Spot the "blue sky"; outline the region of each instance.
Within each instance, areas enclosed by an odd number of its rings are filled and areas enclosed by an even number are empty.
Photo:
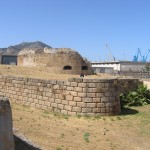
[[[114,57],[118,60],[132,60],[134,55],[136,54],[137,48],[141,48],[143,55],[144,55],[150,47],[150,0],[23,0],[2,0],[0,3],[0,47],[8,47],[9,45],[13,45],[18,44],[24,41],[41,41],[53,47],[68,47],[76,50],[83,56],[87,58],[92,61],[104,61],[108,60],[109,53],[106,44],[107,42],[109,49]],[[150,60],[150,56],[148,59]]]

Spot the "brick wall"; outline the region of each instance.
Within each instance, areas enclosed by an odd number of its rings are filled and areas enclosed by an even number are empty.
[[[137,87],[138,80],[134,79],[124,79],[126,80],[120,79],[92,79],[72,78],[67,81],[45,80],[27,78],[23,78],[7,76],[0,76],[0,94],[9,97],[10,101],[27,105],[41,109],[49,110],[55,112],[61,113],[67,115],[114,115],[120,113],[120,103],[119,96],[120,92],[124,92],[126,90]]]

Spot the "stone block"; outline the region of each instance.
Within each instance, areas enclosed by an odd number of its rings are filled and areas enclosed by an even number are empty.
[[[94,108],[93,107],[92,112],[96,113],[100,113],[101,111],[101,109],[99,108]]]
[[[72,106],[65,105],[64,109],[70,111],[72,110]]]
[[[68,115],[72,116],[76,116],[76,112],[72,112],[68,111]]]
[[[49,98],[45,96],[43,96],[43,100],[46,101],[48,101]]]
[[[81,97],[74,97],[74,101],[76,102],[80,102],[82,100]]]
[[[81,112],[82,108],[81,110],[81,107],[72,107],[72,111],[75,112]]]
[[[34,102],[34,99],[32,98],[28,98],[28,102]]]
[[[62,104],[67,105],[68,105],[69,101],[67,100],[62,100]]]
[[[77,87],[78,83],[76,82],[71,82],[71,86],[73,87]]]
[[[42,107],[42,105],[38,104],[36,104],[36,108],[37,108],[41,109]]]
[[[77,106],[82,107],[86,107],[86,103],[82,102],[77,102]]]
[[[78,96],[81,97],[86,97],[87,95],[87,93],[82,92],[78,92]]]
[[[60,86],[58,85],[54,85],[53,88],[55,90],[59,89]]]
[[[96,93],[96,97],[98,98],[103,97],[106,95],[103,93]]]
[[[82,82],[84,80],[81,78],[75,78],[75,82]]]
[[[80,87],[76,87],[75,86],[74,91],[78,92],[82,92],[82,88]]]
[[[69,101],[69,105],[72,106],[76,106],[77,104],[77,103],[73,101]]]
[[[106,107],[105,104],[106,103],[96,103],[96,107],[98,108],[102,108]]]
[[[105,108],[101,108],[101,113],[105,113],[106,111],[106,109]]]
[[[110,98],[108,97],[101,97],[101,103],[108,102],[109,102]]]
[[[37,104],[40,102],[38,101],[40,100],[34,99],[34,103]]]
[[[74,87],[69,87],[71,86],[67,87],[68,92],[69,91],[73,91],[74,89]]]
[[[104,93],[104,94],[107,98],[109,96],[110,97],[114,95],[114,93],[107,91],[109,92]]]
[[[49,100],[48,101],[52,103],[55,101],[54,98],[49,98]]]
[[[92,112],[92,108],[82,108],[82,112],[85,113],[91,113]]]
[[[57,104],[55,103],[51,103],[51,107],[56,108],[57,108]]]
[[[39,100],[43,100],[43,97],[41,96],[37,96],[38,101]]]
[[[86,105],[87,108],[92,108],[96,107],[96,103],[87,103],[87,107]]]
[[[70,86],[71,82],[65,81],[67,82],[64,82],[65,87],[66,86]]]
[[[96,83],[96,87],[105,88],[105,83]]]
[[[23,97],[23,101],[27,101],[28,99],[28,97]],[[14,94],[14,96],[15,96],[15,95]]]
[[[87,84],[85,83],[78,83],[78,87],[82,87],[83,88],[87,87]]]
[[[93,98],[96,97],[96,93],[87,93],[87,97],[89,98]]]
[[[99,102],[100,103],[101,102],[101,98],[93,98],[93,102]]]
[[[55,99],[55,103],[60,104],[62,103],[62,100],[60,99]]]
[[[110,97],[110,102],[117,100],[116,99],[116,97]]]
[[[85,102],[93,102],[93,99],[91,98],[82,98],[82,101]]]
[[[66,95],[66,100],[70,101],[73,100],[73,96],[71,95]]]
[[[75,78],[69,78],[68,81],[70,82],[74,82],[75,80]]]
[[[51,106],[51,103],[46,101],[45,102],[46,107],[47,106]]]
[[[48,107],[44,105],[42,105],[41,109],[46,110],[48,109]]]
[[[58,108],[62,110],[63,110],[64,106],[63,104],[58,104]]]
[[[61,110],[61,113],[65,115],[68,115],[68,111],[66,110]]]
[[[40,100],[39,103],[39,104],[44,105],[44,101]]]
[[[89,83],[86,85],[90,88],[92,88],[96,87],[96,83]]]
[[[37,97],[37,95],[33,94],[30,96],[34,99],[38,98]]]
[[[77,92],[71,91],[70,90],[70,95],[75,96],[77,96]]]
[[[36,104],[35,103],[31,103],[30,106],[32,107],[36,107]]]

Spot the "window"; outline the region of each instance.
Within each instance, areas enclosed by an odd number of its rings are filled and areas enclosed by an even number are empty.
[[[70,66],[65,66],[64,65],[63,70],[72,70],[72,67]]]
[[[88,66],[82,66],[82,70],[88,70]]]

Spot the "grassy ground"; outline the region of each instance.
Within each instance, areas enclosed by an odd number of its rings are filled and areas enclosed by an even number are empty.
[[[139,107],[133,107],[130,109],[124,109],[121,115],[117,116],[101,117],[81,117],[79,116],[75,117],[63,116],[56,114],[49,113],[50,112],[16,104],[12,104],[13,120],[14,128],[27,137],[34,143],[40,146],[44,150],[89,150],[93,149],[98,150],[150,150],[150,143],[149,145],[150,138],[150,105]]]

